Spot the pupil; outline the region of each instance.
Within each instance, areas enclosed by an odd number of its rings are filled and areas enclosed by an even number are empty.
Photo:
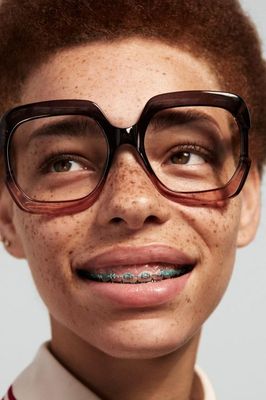
[[[189,161],[190,157],[190,153],[188,152],[178,152],[180,153],[176,153],[171,159],[173,163],[178,164],[185,164]]]

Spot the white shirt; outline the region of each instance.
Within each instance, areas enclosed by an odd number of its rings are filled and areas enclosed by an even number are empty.
[[[3,400],[74,400],[102,400],[80,382],[57,361],[48,349],[47,345],[43,345],[39,350],[33,362],[21,373],[12,386],[12,393],[6,394]],[[204,400],[216,400],[215,395],[211,385],[206,375],[198,368],[196,368],[196,372],[201,381],[204,393]]]

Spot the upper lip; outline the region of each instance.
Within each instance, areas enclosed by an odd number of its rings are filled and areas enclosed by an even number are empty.
[[[191,257],[185,253],[170,246],[158,244],[160,245],[134,246],[117,246],[85,260],[84,262],[77,262],[75,266],[76,270],[80,269],[89,271],[106,268],[107,269],[116,266],[124,266],[135,265],[133,266],[155,263],[166,263],[174,265],[195,265],[196,261],[195,257]]]

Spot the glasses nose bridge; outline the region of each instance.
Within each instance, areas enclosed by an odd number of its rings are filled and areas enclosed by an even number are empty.
[[[124,128],[115,127],[115,139],[116,149],[121,146],[125,144],[128,144],[134,147],[137,151],[138,153],[139,145],[139,137],[138,133],[137,124]]]
[[[137,123],[133,125],[126,128],[113,127],[112,136],[113,134],[116,140],[112,140],[111,149],[111,156],[109,160],[108,167],[106,171],[106,177],[113,163],[115,155],[121,146],[126,145],[132,146],[135,152],[136,158],[144,170],[149,176],[151,172],[149,165],[146,160],[145,151],[143,151],[143,139],[141,134],[139,130],[138,124]],[[110,136],[109,139],[110,141]]]

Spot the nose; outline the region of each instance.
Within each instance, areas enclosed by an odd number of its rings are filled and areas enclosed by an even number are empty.
[[[168,200],[163,197],[156,189],[144,170],[136,152],[128,145],[124,145],[119,148],[116,154],[103,189],[98,200],[98,206],[97,221],[101,226],[112,225],[122,225],[131,230],[139,230],[146,224],[152,223],[155,224],[162,224],[168,220],[169,216],[169,207],[167,206]]]

